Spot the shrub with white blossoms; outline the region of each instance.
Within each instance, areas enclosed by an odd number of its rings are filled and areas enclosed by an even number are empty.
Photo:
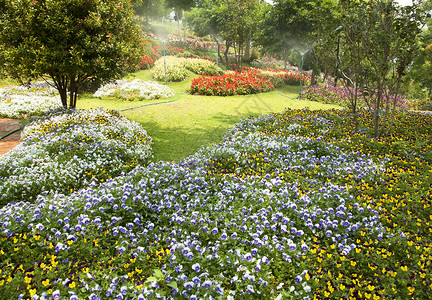
[[[174,90],[165,85],[159,84],[158,82],[150,81],[143,81],[139,79],[135,79],[131,81],[125,80],[118,80],[114,82],[108,83],[99,88],[93,95],[95,97],[105,98],[106,97],[115,97],[124,100],[149,100],[154,99],[169,98],[174,96],[175,94]]]
[[[62,106],[58,91],[48,83],[40,82],[36,82],[28,85],[20,85],[22,86],[11,85],[3,87],[0,87],[0,117],[17,118],[25,114],[35,115],[39,115],[49,110]]]
[[[22,143],[0,158],[0,206],[13,201],[34,201],[38,195],[50,193],[59,193],[68,194],[72,191],[83,187],[93,180],[101,182],[133,168],[137,165],[144,165],[152,155],[152,140],[144,129],[137,123],[119,115],[99,109],[90,111],[84,110],[68,110],[61,109],[51,112],[30,122],[24,129],[22,133]]]

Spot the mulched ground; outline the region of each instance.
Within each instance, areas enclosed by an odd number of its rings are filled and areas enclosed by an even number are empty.
[[[18,131],[5,137],[0,140],[0,155],[1,155],[9,151],[14,147],[20,142],[21,131]],[[18,120],[10,119],[0,118],[0,137],[2,137],[7,134],[21,127],[23,125]]]

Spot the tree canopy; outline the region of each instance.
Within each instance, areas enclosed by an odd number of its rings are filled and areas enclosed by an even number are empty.
[[[69,107],[75,108],[79,89],[88,81],[106,81],[122,77],[136,67],[141,57],[141,32],[136,21],[130,2],[125,0],[108,1],[100,0],[85,1],[81,0],[1,0],[0,5],[0,67],[9,76],[22,82],[27,82],[40,78],[51,79],[60,94],[63,106],[67,108],[69,96]]]

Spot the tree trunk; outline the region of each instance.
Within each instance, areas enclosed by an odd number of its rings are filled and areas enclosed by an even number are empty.
[[[317,83],[316,74],[315,68],[312,68],[311,81],[311,86],[314,85],[318,84]]]
[[[229,68],[229,66],[228,53],[230,45],[230,41],[228,40],[226,40],[226,48],[224,52],[225,60],[225,65],[228,70]]]

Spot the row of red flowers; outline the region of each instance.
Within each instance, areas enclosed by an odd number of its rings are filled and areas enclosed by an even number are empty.
[[[279,70],[270,70],[248,69],[241,72],[236,71],[219,76],[214,76],[204,75],[192,80],[191,89],[188,91],[192,94],[195,94],[213,96],[226,96],[239,95],[254,94],[264,92],[268,92],[279,86],[284,84],[295,85],[300,83],[301,75]],[[301,80],[308,81],[307,77],[303,76]]]
[[[257,76],[253,76],[248,72],[234,72],[232,73],[226,74],[219,76],[209,76],[205,75],[198,78],[193,79],[190,92],[191,94],[224,96],[253,94],[263,92],[268,92],[274,88],[274,84],[267,79]]]

